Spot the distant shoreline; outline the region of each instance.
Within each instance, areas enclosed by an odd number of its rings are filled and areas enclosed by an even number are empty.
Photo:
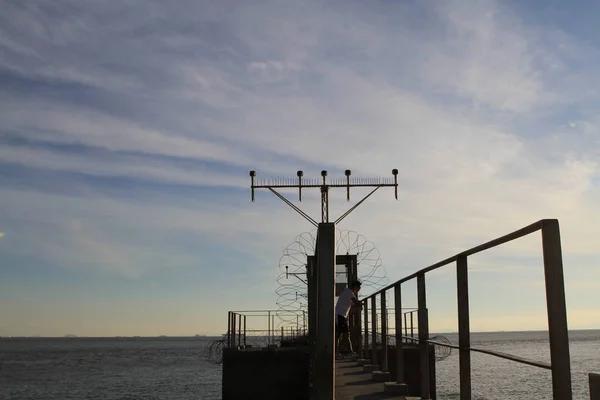
[[[0,336],[0,340],[15,339],[28,339],[32,340],[39,339],[60,339],[67,340],[90,339],[109,339],[113,340],[132,339],[197,339],[201,340],[212,339],[220,339],[224,335],[205,335],[183,336],[170,336],[166,335],[154,336],[86,336],[65,335],[61,336]],[[470,334],[501,334],[534,333],[547,333],[549,330],[523,330],[521,331],[474,331]],[[568,331],[570,332],[581,332],[600,331],[600,328],[590,329],[574,329]],[[432,332],[431,335],[458,335],[458,332]]]

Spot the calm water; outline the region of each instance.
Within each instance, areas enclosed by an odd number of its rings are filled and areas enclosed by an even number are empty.
[[[204,347],[210,341],[204,338],[139,338],[135,339],[54,339],[0,340],[0,399],[66,400],[71,399],[125,400],[129,399],[220,400],[220,369],[204,360]],[[551,399],[550,372],[485,355],[472,353],[474,399],[532,398]],[[578,400],[588,400],[587,372],[600,372],[600,331],[575,331],[570,333],[574,396]],[[472,334],[472,346],[488,348],[542,361],[549,361],[547,334],[535,332]],[[438,399],[458,399],[458,355],[454,352],[449,358],[437,364]],[[456,335],[444,335],[453,342],[457,341]]]

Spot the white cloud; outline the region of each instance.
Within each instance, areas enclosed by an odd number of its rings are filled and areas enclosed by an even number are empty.
[[[557,124],[553,112],[582,101],[568,83],[580,85],[590,73],[570,70],[570,61],[580,53],[573,38],[527,23],[507,6],[494,1],[419,4],[417,10],[406,4],[379,5],[295,3],[291,8],[274,1],[271,7],[241,3],[234,13],[221,3],[201,6],[188,1],[167,7],[158,2],[137,9],[111,3],[105,7],[75,3],[77,12],[52,15],[42,3],[24,9],[12,6],[1,21],[0,45],[7,55],[0,64],[18,83],[0,98],[0,125],[20,142],[1,145],[0,160],[8,170],[16,165],[38,171],[71,172],[98,177],[121,177],[174,185],[170,193],[153,192],[148,199],[132,188],[127,201],[86,186],[84,196],[66,190],[60,195],[6,187],[0,190],[1,217],[22,230],[3,251],[34,254],[74,268],[94,259],[94,266],[134,277],[163,268],[211,261],[193,258],[178,242],[180,237],[211,238],[253,256],[254,268],[274,277],[279,253],[298,233],[311,228],[283,204],[262,194],[254,205],[234,191],[249,184],[246,169],[256,169],[260,176],[293,176],[298,168],[315,177],[323,167],[334,177],[350,167],[357,176],[389,176],[392,167],[400,170],[400,202],[395,203],[390,192],[379,193],[345,220],[342,227],[359,231],[378,246],[389,274],[394,278],[545,217],[561,219],[565,255],[599,257],[595,240],[600,231],[593,222],[598,212],[598,121],[588,111],[576,116],[564,109]],[[540,251],[535,238],[512,244],[479,261],[480,274],[499,267],[507,276],[516,271],[497,262],[496,255],[532,256]],[[225,182],[229,189],[195,202],[177,191],[178,185],[210,186]],[[319,216],[318,193],[307,193],[302,206],[312,215]],[[338,216],[349,206],[341,193],[333,192],[331,214]],[[69,144],[93,149],[84,154],[55,149]],[[546,33],[569,45],[569,52],[543,40]],[[588,101],[596,96],[589,90],[582,95]]]

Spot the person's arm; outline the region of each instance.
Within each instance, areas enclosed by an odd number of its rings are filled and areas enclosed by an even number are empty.
[[[353,297],[351,298],[352,304],[354,307],[358,307],[362,308],[362,303],[355,297]]]

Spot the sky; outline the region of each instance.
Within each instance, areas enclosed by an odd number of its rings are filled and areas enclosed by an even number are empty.
[[[359,233],[375,244],[390,282],[458,252],[545,218],[559,218],[562,236],[569,325],[572,329],[600,328],[600,248],[600,188],[599,49],[597,44],[599,3],[586,0],[571,4],[557,1],[429,0],[237,1],[36,1],[4,1],[0,24],[0,336],[97,336],[222,334],[227,328],[227,310],[275,308],[279,259],[288,245],[313,227],[271,193],[259,191],[251,203],[248,170],[256,170],[259,177],[294,177],[298,169],[311,178],[328,169],[330,177],[342,177],[346,168],[358,177],[390,177],[393,167],[399,170],[399,200],[395,201],[392,190],[381,189],[338,226]],[[471,328],[479,331],[545,329],[547,325],[539,233],[470,259]],[[426,277],[432,331],[456,330],[456,286],[451,265]],[[344,191],[331,190],[331,215],[336,218],[366,193],[357,188],[347,204]],[[293,192],[283,192],[317,220],[320,216],[319,193],[307,191],[299,204]],[[414,282],[406,284],[404,305],[415,306]]]

